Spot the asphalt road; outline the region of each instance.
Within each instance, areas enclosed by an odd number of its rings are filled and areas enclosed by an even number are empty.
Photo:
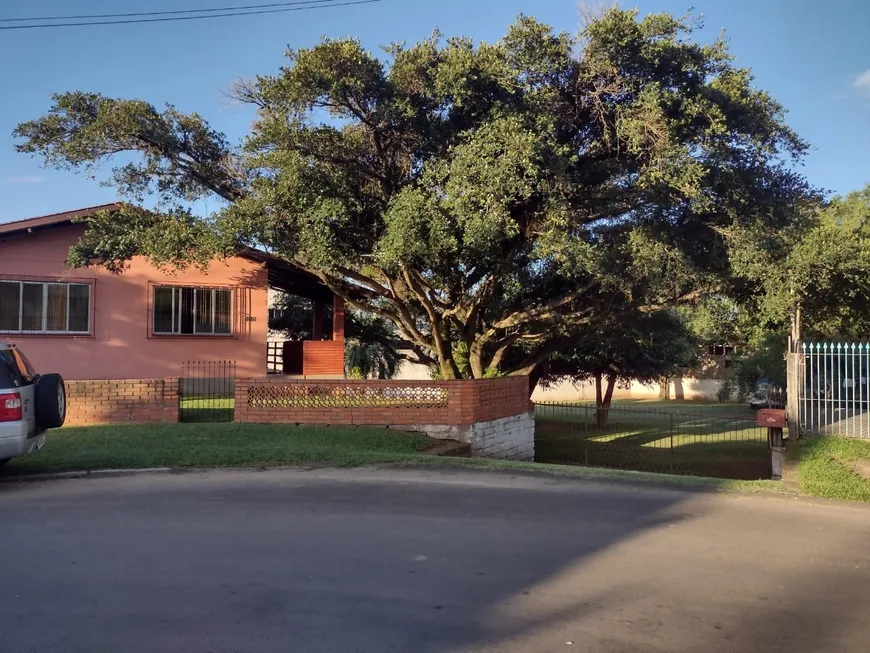
[[[581,481],[474,471],[317,471],[229,472],[0,485],[0,649],[5,653],[62,651],[66,653],[452,652],[697,651],[833,652],[870,650],[870,512],[863,506],[816,504],[791,499],[626,488]]]

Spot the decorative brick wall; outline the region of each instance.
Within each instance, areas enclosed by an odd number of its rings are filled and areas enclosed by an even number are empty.
[[[105,424],[177,422],[179,417],[179,378],[174,378],[149,380],[79,380],[66,382],[67,402],[67,415],[65,425],[74,426]]]
[[[456,440],[472,444],[475,455],[533,460],[533,422],[527,377],[505,377],[492,379],[443,381],[311,380],[275,378],[237,379],[235,389],[235,421],[248,423],[321,424],[379,426],[425,433],[435,438]]]

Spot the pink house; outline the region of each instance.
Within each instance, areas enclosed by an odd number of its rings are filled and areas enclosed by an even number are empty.
[[[117,210],[118,205],[112,204],[0,224],[0,339],[21,344],[37,369],[56,371],[71,380],[108,379],[158,379],[180,375],[183,361],[236,360],[238,376],[253,377],[266,375],[270,287],[312,300],[314,308],[314,340],[283,343],[283,371],[291,375],[310,378],[344,377],[344,305],[319,280],[266,253],[247,249],[235,257],[212,261],[205,271],[195,268],[178,271],[160,269],[137,256],[122,274],[114,274],[100,267],[72,269],[66,264],[68,252],[85,228],[72,220],[100,211]],[[333,340],[321,340],[323,306],[333,303]]]

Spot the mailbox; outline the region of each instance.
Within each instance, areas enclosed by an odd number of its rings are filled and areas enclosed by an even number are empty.
[[[771,428],[778,428],[782,429],[787,427],[786,411],[782,409],[760,409],[757,414],[757,425],[759,426]]]

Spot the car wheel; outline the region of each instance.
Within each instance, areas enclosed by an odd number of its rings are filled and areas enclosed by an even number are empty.
[[[38,377],[36,385],[36,418],[39,426],[46,429],[63,427],[66,414],[66,398],[65,387],[62,377],[58,374],[45,374]]]

